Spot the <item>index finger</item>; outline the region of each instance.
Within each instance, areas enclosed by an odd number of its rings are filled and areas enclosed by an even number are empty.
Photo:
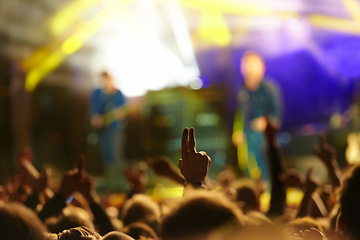
[[[194,128],[190,128],[189,135],[189,151],[192,151],[196,152],[196,144],[195,137]]]
[[[84,154],[80,154],[78,160],[78,167],[77,165],[79,175],[82,175],[84,171],[85,165],[85,158]]]
[[[310,179],[313,169],[313,167],[310,167],[307,171],[306,175],[306,179]]]
[[[184,128],[182,138],[182,156],[184,156],[188,151],[188,128]]]
[[[322,146],[327,143],[327,142],[326,138],[325,133],[324,134],[323,132],[319,134],[319,140],[320,146]]]

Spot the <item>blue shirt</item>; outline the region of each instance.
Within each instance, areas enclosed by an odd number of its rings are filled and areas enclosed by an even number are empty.
[[[105,117],[112,113],[112,111],[116,109],[125,105],[125,99],[121,91],[119,90],[115,90],[117,91],[113,94],[108,94],[102,89],[96,89],[92,94],[90,102],[90,111],[91,115],[97,115],[95,114],[101,115]],[[105,125],[106,128],[113,129],[119,128],[121,126],[121,122],[120,120],[113,117],[113,121],[110,122],[107,126]]]

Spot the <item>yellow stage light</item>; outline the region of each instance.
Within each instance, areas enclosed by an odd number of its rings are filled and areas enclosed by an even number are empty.
[[[199,35],[202,41],[206,43],[214,44],[220,46],[227,46],[230,44],[231,40],[231,34],[223,17],[221,13],[212,11],[204,11],[202,15],[202,18],[199,31]]]
[[[38,67],[36,68],[31,70],[27,75],[25,85],[25,89],[28,91],[33,91],[45,75],[55,68],[61,63],[65,56],[61,50],[59,50],[55,52],[48,58]]]
[[[309,20],[314,26],[337,31],[356,34],[359,34],[360,32],[359,24],[358,23],[351,20],[342,19],[336,18],[320,15],[311,15],[310,17],[309,15]]]
[[[360,7],[356,0],[343,0],[343,2],[346,8],[349,12],[352,17],[359,23],[360,21]]]
[[[74,0],[76,1],[71,1],[64,7],[54,15],[54,16],[49,22],[50,29],[53,35],[57,35],[60,34],[66,30],[70,26],[81,16],[90,9],[97,5],[101,1],[95,0]]]
[[[79,36],[75,36],[68,39],[63,43],[62,48],[62,49],[65,54],[70,55],[77,51],[79,49],[83,46],[83,40],[78,37]]]

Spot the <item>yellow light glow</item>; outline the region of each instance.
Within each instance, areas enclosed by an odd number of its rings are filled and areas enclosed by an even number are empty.
[[[27,91],[33,91],[43,78],[45,76],[50,72],[60,65],[63,60],[69,55],[73,54],[75,52],[83,45],[86,40],[96,33],[101,26],[111,17],[115,10],[110,6],[109,6],[96,15],[97,16],[81,28],[80,27],[78,32],[66,40],[64,42],[61,48],[56,51],[43,61],[37,66],[30,70],[26,78],[25,87]]]
[[[76,35],[75,36],[68,39],[63,43],[62,48],[63,52],[68,55],[72,54],[82,47],[83,45],[83,40],[81,39]]]
[[[100,2],[96,0],[74,0],[76,1],[71,1],[64,7],[54,15],[54,16],[49,22],[50,29],[53,35],[57,35],[63,32],[70,26],[81,16],[91,8],[95,6]]]
[[[26,77],[25,88],[28,91],[33,91],[41,78],[41,74],[37,71],[32,71],[28,73]]]
[[[197,0],[178,0],[184,7],[193,8],[206,11],[216,11],[220,13],[237,14],[245,16],[251,16],[255,15],[264,16],[276,16],[282,18],[293,18],[298,16],[298,13],[294,12],[280,11],[280,12],[272,10],[268,7],[261,5],[257,3],[247,2],[241,2],[237,0],[211,0],[207,1]]]
[[[286,202],[288,206],[299,206],[303,198],[303,191],[295,188],[288,188],[286,191]]]
[[[183,187],[155,187],[157,188],[149,189],[147,190],[147,194],[148,194],[153,197],[154,200],[157,201],[164,199],[180,198],[183,194]]]
[[[229,30],[221,13],[220,12],[208,11],[204,11],[202,15],[202,18],[199,30],[199,35],[202,41],[206,43],[214,44],[220,46],[227,46],[230,44],[231,40],[231,35],[230,30]]]
[[[356,163],[360,161],[360,151],[359,147],[360,139],[360,133],[352,132],[347,137],[347,143],[348,145],[345,154],[347,162],[351,165]]]
[[[259,203],[260,201],[260,210],[263,212],[267,212],[269,210],[271,197],[270,193],[266,192],[263,192],[260,196]]]
[[[359,23],[360,23],[360,8],[358,3],[354,0],[343,0],[343,2],[345,6],[349,12],[352,17]]]
[[[29,57],[23,61],[21,65],[23,69],[29,71],[26,80],[25,87],[27,91],[33,91],[43,77],[57,67],[65,58],[65,57],[74,53],[82,47],[86,40],[96,33],[105,22],[118,11],[120,6],[122,7],[130,5],[134,0],[122,0],[121,2],[109,0],[105,1],[89,0],[74,0],[61,9],[57,14],[48,21],[51,32],[55,35],[61,34],[68,28],[67,35],[72,34],[64,40],[64,36],[54,39],[46,46],[38,50]],[[78,18],[87,12],[99,3],[104,3],[104,7],[90,22],[81,23]],[[61,47],[59,51],[59,43]]]
[[[48,58],[38,67],[34,69],[31,70],[27,75],[25,85],[25,89],[30,92],[34,90],[38,84],[39,84],[43,77],[55,68],[61,63],[65,56],[61,50],[59,50],[54,53]]]
[[[309,20],[314,26],[329,29],[348,33],[359,34],[360,32],[360,27],[358,23],[353,21],[344,19],[336,18],[320,15],[311,15],[310,17],[309,15]]]
[[[52,51],[48,45],[47,47],[46,47],[39,49],[36,51],[29,57],[22,61],[21,66],[23,70],[28,70],[40,64],[40,62],[44,60]]]

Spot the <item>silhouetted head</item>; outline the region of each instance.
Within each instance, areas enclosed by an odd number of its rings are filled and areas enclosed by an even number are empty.
[[[99,240],[102,238],[101,237],[97,232],[86,227],[81,226],[83,227],[70,228],[72,229],[65,230],[62,232],[58,234],[58,240]]]
[[[124,226],[128,225],[135,222],[141,222],[145,223],[157,232],[160,224],[161,213],[159,205],[150,197],[146,195],[142,194],[136,194],[124,204],[120,217],[123,222]]]
[[[105,235],[101,240],[135,240],[135,239],[131,237],[126,234],[120,232],[114,231],[112,232],[111,232]]]
[[[150,227],[146,224],[142,222],[135,222],[128,225],[122,230],[123,232],[137,240],[137,239],[144,238],[154,239],[158,239],[158,237],[155,231]]]
[[[63,211],[62,215],[55,217],[50,218],[45,221],[46,225],[49,231],[53,233],[58,233],[68,229],[83,226],[87,227],[91,229],[95,229],[95,228],[92,221],[92,216],[91,218],[87,211],[81,208],[72,206],[67,206]]]
[[[259,201],[260,193],[258,189],[257,188],[256,183],[251,180],[247,179],[240,179],[232,184],[230,191],[231,191],[233,195],[232,200],[236,202],[241,209],[245,212],[250,211],[259,210]]]
[[[0,202],[0,239],[3,240],[43,240],[46,232],[46,228],[45,227],[33,211],[19,203],[6,203]]]
[[[205,236],[211,232],[221,229],[224,229],[242,226],[245,224],[245,218],[241,211],[231,202],[224,196],[219,193],[215,193],[204,191],[194,191],[194,193],[185,195],[178,204],[170,211],[168,215],[164,217],[161,230],[161,237],[163,240],[190,239],[197,236]]]

